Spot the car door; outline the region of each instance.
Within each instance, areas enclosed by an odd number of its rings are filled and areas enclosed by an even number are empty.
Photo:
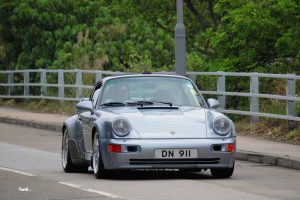
[[[92,144],[92,130],[94,123],[94,122],[97,118],[97,116],[96,114],[89,111],[85,112],[84,112],[79,115],[79,119],[80,119],[82,123],[83,135],[84,142],[85,148],[87,154],[91,154],[93,153]],[[100,83],[96,85],[92,94],[90,98],[94,107],[95,110],[98,98],[100,94],[102,84]]]

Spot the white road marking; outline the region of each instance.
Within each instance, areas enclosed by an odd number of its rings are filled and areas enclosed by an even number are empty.
[[[19,174],[29,176],[33,176],[31,177],[35,176],[36,176],[36,175],[25,172],[23,172],[18,170],[2,167],[0,167],[0,171],[1,170],[7,171]]]
[[[104,196],[111,198],[121,198],[123,197],[119,196],[105,192],[101,191],[88,188],[78,185],[77,185],[70,183],[62,182],[58,182],[58,183],[72,187],[82,190],[89,192],[98,194]]]

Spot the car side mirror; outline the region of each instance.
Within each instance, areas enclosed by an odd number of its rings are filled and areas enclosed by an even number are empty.
[[[210,97],[207,101],[209,108],[213,109],[217,109],[220,105],[219,101],[215,99],[211,98]]]
[[[83,100],[85,101],[81,101],[76,105],[77,113],[79,114],[85,111],[90,111],[92,115],[94,112],[94,108],[92,102],[88,100]]]

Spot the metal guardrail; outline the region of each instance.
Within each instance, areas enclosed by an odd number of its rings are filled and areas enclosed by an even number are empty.
[[[300,102],[300,98],[296,96],[296,81],[300,80],[300,76],[293,74],[277,74],[255,73],[248,73],[226,72],[188,72],[189,77],[194,81],[196,81],[197,76],[217,76],[217,91],[200,91],[204,94],[210,94],[217,95],[220,103],[221,107],[220,111],[224,113],[236,114],[243,115],[247,115],[251,116],[251,120],[255,122],[259,121],[259,117],[265,117],[272,118],[289,120],[288,123],[289,127],[294,127],[295,125],[294,121],[300,121],[300,117],[297,114],[296,106],[296,102]],[[259,91],[259,78],[286,79],[286,95],[260,94]],[[259,98],[264,98],[280,100],[286,100],[286,115],[273,114],[269,113],[263,113],[259,112]],[[225,83],[226,77],[248,77],[250,80],[250,93],[236,92],[225,92]],[[226,96],[233,96],[250,97],[250,111],[232,110],[225,109],[226,105]]]
[[[293,74],[277,74],[255,73],[218,72],[187,72],[187,74],[195,83],[198,76],[213,76],[217,77],[217,91],[200,91],[204,94],[217,95],[220,103],[220,111],[226,113],[243,115],[247,115],[251,116],[252,121],[258,121],[260,117],[266,117],[280,119],[290,120],[289,124],[292,121],[300,121],[300,117],[297,115],[296,106],[296,102],[300,102],[300,98],[296,96],[296,81],[300,80],[300,76]],[[77,101],[81,99],[83,94],[82,89],[92,89],[94,85],[87,85],[83,84],[82,74],[94,74],[94,81],[96,82],[102,79],[103,76],[119,75],[127,73],[96,70],[58,70],[36,69],[34,70],[24,70],[0,71],[0,75],[5,73],[7,77],[7,83],[0,82],[0,87],[7,87],[7,94],[0,94],[0,98],[5,99],[11,98],[32,99],[45,99],[65,101]],[[262,94],[259,93],[259,78],[286,79],[286,95]],[[269,113],[263,113],[259,112],[259,98],[275,99],[278,100],[286,100],[286,115],[273,114]],[[226,77],[248,77],[250,80],[250,93],[240,92],[225,92]],[[250,111],[234,110],[225,109],[226,107],[226,96],[250,97]],[[65,73],[75,73],[75,84],[65,84],[64,77]],[[30,73],[40,73],[40,82],[36,83],[30,83]],[[51,73],[57,74],[57,83],[47,83],[47,74]],[[65,88],[72,88],[76,89],[75,93],[76,97],[65,97]],[[58,96],[47,96],[47,89],[52,87],[58,88]],[[30,86],[40,87],[40,95],[30,95]],[[16,86],[20,86],[24,87],[23,91],[23,95],[12,95]],[[19,83],[14,83],[14,74],[18,74],[23,74],[23,82]],[[174,74],[174,72],[160,72],[158,73],[170,74]]]
[[[102,79],[103,75],[107,76],[124,74],[126,73],[121,72],[117,72],[94,70],[77,70],[79,69],[71,70],[56,70],[38,69],[33,70],[18,70],[4,71],[0,71],[0,74],[7,74],[7,83],[0,83],[0,87],[7,87],[8,89],[7,95],[0,95],[0,98],[9,98],[32,99],[45,99],[65,101],[79,101],[82,97],[82,89],[92,89],[95,85],[84,85],[82,75],[85,74],[95,74],[95,82],[96,82]],[[64,78],[66,73],[75,73],[75,77],[76,81],[75,84],[65,84]],[[40,83],[30,83],[29,79],[31,73],[40,73]],[[76,88],[76,97],[65,97],[65,88]],[[57,83],[51,84],[47,82],[47,74],[52,74],[57,74]],[[58,88],[58,96],[47,96],[47,89],[52,87]],[[40,95],[38,96],[30,95],[30,86],[40,87]],[[23,95],[12,95],[13,91],[16,86],[23,86],[24,90]],[[14,74],[23,74],[23,83],[14,83]]]

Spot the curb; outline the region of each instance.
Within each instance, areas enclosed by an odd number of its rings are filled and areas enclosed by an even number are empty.
[[[257,163],[259,163],[272,166],[277,166],[290,169],[300,170],[300,160],[295,159],[288,156],[283,157],[271,155],[263,154],[264,153],[253,152],[238,150],[236,153],[236,158],[237,160],[246,161]],[[18,125],[27,126],[33,128],[43,129],[48,130],[61,132],[62,126],[56,124],[52,124],[48,123],[35,121],[25,120],[15,118],[7,117],[0,117],[0,122],[5,123]]]
[[[31,120],[25,120],[16,118],[6,117],[0,117],[0,122],[5,123],[17,125],[26,126],[33,128],[43,129],[52,131],[56,131],[61,132],[62,128],[62,124],[60,127],[60,125],[48,123],[35,121]]]
[[[277,166],[290,169],[300,170],[300,160],[295,159],[288,156],[283,157],[279,156],[269,155],[261,153],[255,152],[251,152],[239,150],[239,151],[236,152],[236,158],[237,160],[246,161],[257,163],[259,163],[272,166]]]

